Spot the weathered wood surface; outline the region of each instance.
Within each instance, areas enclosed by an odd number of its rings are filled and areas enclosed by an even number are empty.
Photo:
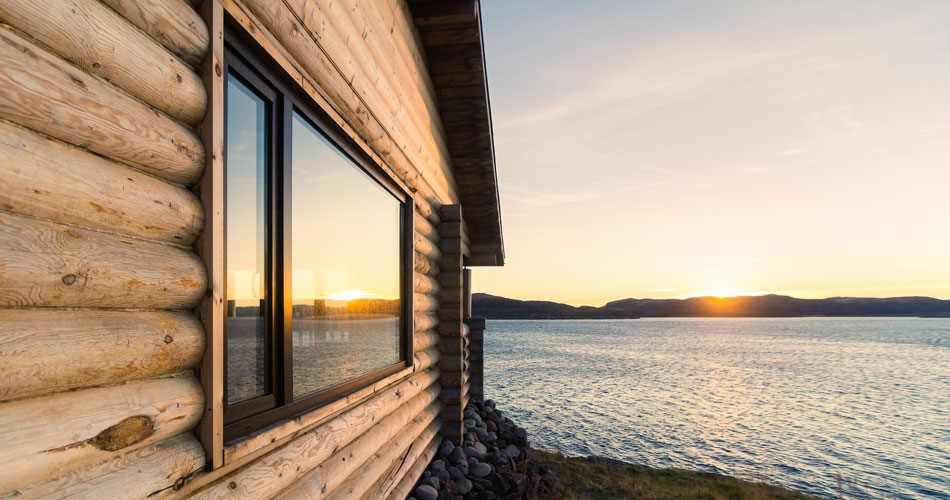
[[[414,271],[430,276],[438,276],[439,270],[438,261],[432,261],[425,256],[417,252],[414,252]]]
[[[204,453],[199,443],[191,433],[185,433],[127,453],[120,453],[107,461],[76,470],[23,489],[9,498],[17,500],[57,500],[67,498],[98,499],[115,498],[145,498],[160,490],[173,493],[175,483],[204,467]]]
[[[205,339],[199,323],[191,313],[105,311],[0,309],[0,364],[3,368],[3,375],[0,379],[0,401],[29,396],[36,396],[64,390],[147,378],[193,368],[197,365],[204,349]]]
[[[431,441],[413,462],[408,457],[405,463],[410,464],[408,470],[402,477],[397,484],[388,487],[380,492],[384,495],[378,498],[383,498],[389,500],[403,500],[409,496],[418,479],[435,456],[442,442],[442,438],[438,437]]]
[[[264,432],[259,433],[244,440],[227,446],[224,451],[225,462],[232,471],[269,451],[280,447],[306,432],[338,416],[346,410],[352,409],[366,401],[396,387],[400,391],[412,387],[409,380],[415,377],[427,377],[428,375],[414,372],[411,367],[395,373],[374,383],[297,417],[286,421]],[[195,491],[215,481],[202,478],[202,486],[194,486],[189,482],[190,491]]]
[[[308,82],[301,82],[306,91],[308,86],[321,90],[315,92],[323,96],[354,130],[357,136],[365,138],[371,148],[411,187],[417,188],[421,196],[433,201],[458,199],[453,186],[433,176],[429,170],[419,167],[425,163],[417,151],[410,150],[408,141],[401,137],[394,137],[372,112],[372,106],[364,102],[317,44],[309,32],[303,37],[301,22],[284,4],[265,0],[250,0],[245,3],[249,11],[248,22],[253,22],[251,17],[258,20],[275,39],[274,51],[286,53],[293,62],[300,65],[300,76],[306,75]],[[241,5],[237,0],[224,0],[224,4]]]
[[[414,330],[418,332],[419,331],[427,330],[435,328],[439,326],[439,320],[437,314],[425,313],[414,313]]]
[[[45,0],[41,2],[26,0],[6,0],[0,4],[0,21],[9,24],[39,41],[59,55],[88,72],[106,79],[140,100],[182,122],[193,125],[200,121],[205,112],[206,98],[205,90],[200,79],[191,68],[158,43],[108,7],[98,2],[86,0]]]
[[[439,281],[427,275],[420,273],[414,273],[414,291],[418,293],[424,293],[437,294],[440,289]]]
[[[413,348],[414,352],[424,351],[425,350],[438,345],[440,336],[436,330],[424,330],[415,332],[413,338]]]
[[[439,350],[435,347],[430,348],[414,353],[414,359],[413,366],[416,371],[422,371],[428,369],[429,367],[438,365],[441,357]]]
[[[327,496],[327,500],[346,500],[364,498],[382,498],[387,486],[393,485],[408,471],[408,467],[398,468],[399,463],[412,462],[436,436],[441,426],[441,422],[433,416],[437,414],[436,407],[431,407],[415,418],[406,428],[384,444],[361,466]],[[425,427],[419,430],[421,423],[433,418]],[[393,465],[398,467],[392,471],[390,477],[386,477]]]
[[[207,55],[202,62],[199,70],[208,93],[209,110],[199,128],[204,147],[208,152],[204,172],[200,182],[201,203],[204,208],[205,224],[197,248],[207,272],[208,288],[198,310],[208,343],[201,365],[201,378],[203,386],[210,389],[205,402],[205,416],[199,424],[198,435],[212,468],[216,469],[224,465],[224,372],[225,270],[222,256],[225,252],[224,223],[224,85],[224,12],[220,3],[208,0],[201,5],[201,22],[213,36]],[[170,0],[170,6],[181,0]],[[145,0],[151,2],[165,0]]]
[[[290,487],[274,497],[275,500],[304,499],[321,499],[334,490],[352,473],[363,466],[375,452],[388,446],[399,446],[409,435],[413,438],[431,422],[437,418],[440,408],[437,398],[438,386],[433,386],[420,394],[380,421],[363,435],[335,453],[325,461],[302,477]]]
[[[115,386],[54,394],[38,398],[22,399],[0,404],[0,440],[5,444],[0,450],[0,494],[100,462],[185,432],[196,425],[202,413],[202,388],[195,378],[167,378],[141,381]]]
[[[162,244],[128,238],[0,212],[0,259],[3,271],[0,281],[0,306],[100,307],[169,309],[194,308],[206,290],[205,268],[195,254],[189,251]]]
[[[414,234],[414,249],[420,254],[433,261],[438,261],[442,255],[440,248],[429,239],[416,231]]]
[[[197,66],[202,62],[209,48],[209,32],[204,22],[188,2],[181,0],[101,0],[129,21],[183,60],[193,66]]]
[[[414,312],[435,312],[439,307],[439,302],[437,297],[432,295],[417,293],[413,293],[413,306]]]
[[[190,191],[85,151],[48,138],[8,122],[0,121],[0,182],[4,187],[0,192],[0,208],[13,212],[144,238],[184,245],[192,245],[204,223],[204,212],[198,199]]]
[[[414,214],[414,230],[418,233],[424,236],[434,243],[438,243],[440,241],[440,237],[434,225],[431,223],[417,211]]]
[[[5,28],[0,28],[0,110],[0,117],[64,141],[87,149],[183,185],[192,185],[197,181],[204,167],[204,151],[196,135],[184,126],[154,110],[107,83],[58,58]]]
[[[424,390],[433,401],[438,393],[439,385],[432,385],[438,378],[438,370],[428,370],[418,374],[328,421],[297,437],[291,442],[194,495],[194,499],[252,499],[269,498],[288,487],[305,474],[327,461],[334,453],[371,429],[398,409],[408,408],[407,403]]]
[[[379,43],[382,35],[392,39],[392,34],[388,31],[377,33],[368,25],[363,13],[368,7],[334,0],[285,0],[286,4],[307,32],[328,57],[359,98],[387,130],[388,134],[401,146],[420,173],[452,192],[454,188],[447,149],[442,136],[431,132],[442,128],[437,114],[431,115],[418,92],[407,90],[393,74],[391,53],[387,55]]]

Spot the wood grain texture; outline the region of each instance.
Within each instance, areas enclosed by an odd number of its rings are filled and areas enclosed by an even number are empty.
[[[46,0],[39,2],[24,0],[7,0],[0,4],[0,20],[27,34],[77,66],[112,83],[153,107],[186,124],[195,125],[204,115],[207,95],[200,79],[188,65],[114,11],[99,2],[87,0]]]
[[[5,121],[0,121],[0,182],[4,187],[0,192],[0,209],[47,219],[144,238],[183,245],[192,245],[204,224],[204,212],[198,199],[190,191],[123,165],[35,133]]]
[[[428,293],[435,294],[439,292],[440,286],[439,281],[431,277],[421,273],[414,273],[414,291],[420,293]]]
[[[365,433],[398,409],[407,407],[407,402],[424,391],[428,394],[426,398],[436,399],[439,387],[433,384],[438,377],[438,370],[429,370],[417,374],[398,385],[380,394],[301,435],[289,443],[192,496],[196,499],[252,499],[269,498],[288,487],[305,474],[322,464],[337,451]]]
[[[430,347],[428,349],[416,352],[414,355],[413,369],[417,371],[422,371],[439,364],[441,355],[439,349],[435,347]]]
[[[160,490],[171,492],[178,481],[203,468],[205,462],[202,448],[193,435],[186,432],[168,439],[127,453],[121,453],[104,462],[82,468],[20,490],[16,496],[10,497],[19,500],[99,499],[106,498],[145,498]]]
[[[434,386],[424,391],[380,421],[360,437],[339,450],[325,461],[302,477],[289,488],[275,496],[273,500],[308,499],[315,500],[324,498],[344,481],[347,477],[366,463],[374,453],[389,446],[397,446],[407,441],[406,437],[410,436],[414,437],[431,422],[437,418],[441,406],[437,400],[438,386]]]
[[[414,232],[414,247],[415,251],[433,261],[437,261],[441,258],[442,252],[438,246],[429,239],[418,232]]]
[[[382,495],[378,497],[390,500],[402,500],[408,497],[419,478],[435,456],[442,442],[442,437],[438,436],[430,442],[416,459],[411,463],[407,456],[406,462],[411,464],[406,473],[402,474],[401,478],[395,485],[387,486],[381,491]]]
[[[112,384],[130,380],[147,378],[194,368],[201,357],[205,341],[202,329],[192,313],[152,312],[0,309],[0,364],[3,368],[3,375],[0,379],[0,401],[96,385]]]
[[[101,80],[62,60],[5,28],[0,28],[0,78],[0,117],[64,141],[87,149],[180,184],[192,186],[198,179],[204,167],[204,151],[196,135],[184,126]]]
[[[208,151],[205,168],[200,183],[201,201],[206,222],[196,249],[200,254],[208,275],[208,289],[198,311],[208,342],[201,366],[201,381],[209,393],[205,401],[205,412],[197,432],[213,470],[224,465],[224,360],[225,272],[223,256],[225,252],[224,223],[224,136],[225,132],[224,113],[224,12],[219,2],[208,0],[201,7],[202,21],[212,35],[207,56],[201,64],[199,70],[208,93],[209,110],[199,128],[204,149]]]
[[[432,295],[417,293],[413,293],[413,306],[414,312],[435,312],[439,307],[439,302],[438,297]]]
[[[432,261],[427,257],[417,252],[414,252],[414,259],[413,263],[415,272],[421,273],[430,276],[435,277],[439,275],[439,261]]]
[[[437,314],[427,313],[414,313],[414,331],[418,332],[436,328],[439,324],[439,320]]]
[[[196,66],[202,62],[209,47],[209,31],[205,24],[189,3],[183,0],[101,0],[156,41],[191,65]]]
[[[5,444],[0,449],[0,494],[122,455],[187,431],[197,424],[202,408],[202,392],[200,384],[193,378],[166,378],[141,381],[115,386],[54,394],[38,398],[18,400],[0,404],[0,439]]]
[[[433,330],[424,330],[422,331],[418,331],[414,333],[413,342],[414,340],[413,347],[414,352],[422,351],[438,345],[440,337],[437,331]]]
[[[438,432],[441,427],[441,421],[436,417],[439,404],[435,404],[413,419],[406,427],[380,447],[357,470],[353,472],[338,486],[327,495],[326,499],[344,500],[366,498],[380,497],[379,485],[396,483],[401,476],[385,477],[388,470],[411,454],[414,450],[423,450]]]
[[[205,268],[194,253],[178,248],[0,212],[0,306],[98,307],[167,309],[194,308],[206,291]]]

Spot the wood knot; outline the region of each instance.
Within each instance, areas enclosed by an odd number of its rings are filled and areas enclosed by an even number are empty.
[[[221,67],[220,64],[216,63],[215,66],[215,72],[216,76],[220,77],[222,73]]]
[[[167,344],[169,344],[173,342],[173,339],[170,335],[166,335],[164,338],[164,342]]]
[[[177,491],[184,487],[187,478],[183,477],[176,480],[176,481],[173,486],[173,491]]]
[[[154,433],[154,421],[152,417],[143,415],[128,417],[117,424],[104,430],[89,441],[94,447],[107,451],[116,451],[127,447],[146,439]]]
[[[75,283],[78,277],[74,274],[68,274],[62,277],[62,282],[67,285],[71,285]]]
[[[92,64],[92,68],[95,69],[99,69],[101,67],[100,63],[96,62]]]
[[[232,490],[237,488],[237,484],[233,481],[231,481],[228,486]]]
[[[176,74],[177,81],[178,83],[182,83],[183,80],[180,74]]]

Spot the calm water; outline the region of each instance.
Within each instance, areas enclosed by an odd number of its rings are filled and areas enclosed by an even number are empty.
[[[528,429],[534,446],[544,449],[559,449],[569,455],[600,455],[656,467],[677,467],[760,479],[826,497],[950,499],[950,319],[795,318],[791,319],[663,319],[568,321],[489,321],[485,336],[486,397],[495,399],[510,416]]]

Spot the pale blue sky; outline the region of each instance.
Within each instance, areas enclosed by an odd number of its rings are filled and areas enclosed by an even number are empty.
[[[628,2],[571,2],[483,0],[482,10],[507,254],[507,267],[477,272],[475,290],[513,297],[598,305],[617,298],[686,296],[705,291],[776,292],[805,297],[923,295],[950,298],[950,95],[950,2]]]

